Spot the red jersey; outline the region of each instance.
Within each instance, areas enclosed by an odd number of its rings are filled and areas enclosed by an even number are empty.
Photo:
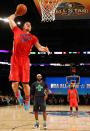
[[[68,92],[69,97],[70,101],[72,99],[77,99],[77,96],[78,94],[76,89],[69,89]]]
[[[38,38],[35,36],[29,33],[30,34],[28,34],[22,30],[18,27],[17,26],[13,28],[14,36],[13,50],[13,54],[15,54],[21,56],[28,56],[29,55],[32,48],[35,43],[38,42]]]
[[[30,80],[30,61],[28,55],[29,55],[32,48],[35,43],[39,41],[38,40],[37,37],[29,33],[30,34],[28,34],[22,30],[18,27],[17,26],[13,28],[14,36],[13,50],[13,54],[11,58],[11,62],[10,71],[9,79],[12,81],[25,82],[29,82]]]

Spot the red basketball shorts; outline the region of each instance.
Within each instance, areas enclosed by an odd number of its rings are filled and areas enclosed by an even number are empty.
[[[70,107],[78,107],[78,104],[77,99],[74,99],[70,100]]]
[[[30,80],[30,62],[29,57],[25,56],[20,56],[12,55],[11,59],[11,63],[10,70],[9,79],[10,81],[25,82],[29,82]]]

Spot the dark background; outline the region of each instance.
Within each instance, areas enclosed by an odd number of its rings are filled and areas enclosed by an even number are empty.
[[[32,24],[32,33],[38,37],[41,44],[49,47],[50,51],[54,52],[55,51],[79,51],[81,52],[90,50],[90,21],[89,19],[75,20],[60,20],[46,23],[42,22],[39,14],[34,4],[33,0],[4,0],[0,1],[0,17],[7,17],[13,13],[14,13],[17,5],[21,3],[23,3],[27,5],[28,11],[24,16],[16,18],[16,21],[21,21],[22,25],[25,21],[30,21]],[[81,55],[33,55],[31,57],[31,62],[34,63],[64,63],[69,63],[72,65],[68,67],[51,67],[49,66],[41,67],[37,65],[31,67],[31,84],[35,79],[35,75],[38,73],[42,73],[44,78],[47,76],[64,76],[69,75],[71,74],[70,70],[73,65],[77,68],[77,74],[81,76],[90,76],[90,65],[84,66],[79,66],[79,62],[88,63],[90,62],[90,56],[81,54]],[[10,50],[11,52],[12,48],[13,34],[10,28],[9,27],[8,23],[3,23],[5,22],[0,21],[0,50],[3,49]],[[0,65],[0,83],[1,87],[0,87],[3,91],[4,93],[11,92],[11,88],[9,88],[11,83],[10,84],[8,80],[9,70],[9,65]],[[0,61],[6,61],[10,62],[11,53],[7,54],[0,53]],[[34,47],[33,50],[34,51],[38,52],[37,51]]]
[[[41,22],[41,19],[39,14],[34,4],[33,0],[14,0],[10,0],[8,1],[4,0],[0,2],[0,17],[6,17],[10,15],[15,12],[16,6],[21,3],[23,3],[27,5],[28,11],[24,16],[20,17],[17,18],[16,21],[20,20],[22,23],[22,24],[26,21],[30,21],[32,24],[32,33],[34,33],[39,39],[41,44],[42,43],[43,45],[47,45],[50,49],[55,51],[55,50],[59,51],[62,50],[66,51],[75,50],[75,51],[77,50],[81,51],[85,50],[89,50],[90,48],[90,41],[89,37],[90,31],[90,21],[89,19],[77,20],[58,20],[50,23],[50,22],[47,23]],[[11,51],[12,45],[12,33],[8,25],[9,24],[5,24],[2,22],[0,22],[0,49],[10,49]]]

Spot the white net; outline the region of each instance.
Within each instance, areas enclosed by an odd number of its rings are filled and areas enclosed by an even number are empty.
[[[45,22],[50,22],[55,20],[55,11],[58,6],[60,2],[60,0],[41,0],[40,3],[41,12],[42,16],[42,21]]]

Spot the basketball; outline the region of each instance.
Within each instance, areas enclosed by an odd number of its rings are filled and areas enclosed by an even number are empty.
[[[15,14],[18,16],[21,16],[26,14],[27,10],[27,9],[26,5],[22,4],[18,4],[20,5],[17,5]]]

